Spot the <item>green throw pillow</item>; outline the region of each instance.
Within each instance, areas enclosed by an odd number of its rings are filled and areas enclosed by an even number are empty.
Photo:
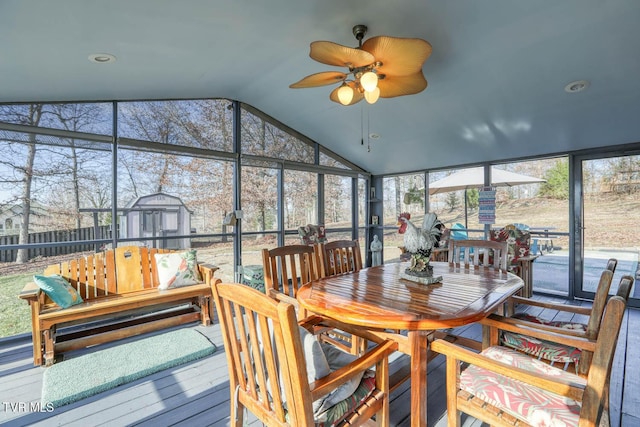
[[[72,287],[68,281],[59,275],[55,274],[50,276],[36,275],[33,276],[35,284],[54,302],[62,308],[67,308],[74,305],[82,303],[83,301],[77,290]]]

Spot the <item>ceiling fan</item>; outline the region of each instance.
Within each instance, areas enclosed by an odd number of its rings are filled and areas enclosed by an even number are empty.
[[[419,93],[427,87],[427,82],[422,72],[422,66],[431,53],[433,48],[427,41],[416,38],[400,38],[385,36],[378,36],[362,41],[367,31],[366,25],[355,25],[352,31],[359,44],[356,49],[327,41],[316,41],[311,43],[309,57],[321,63],[335,66],[348,67],[348,72],[329,71],[312,74],[289,86],[291,88],[312,88],[342,82],[340,86],[333,90],[330,95],[331,100],[346,106],[355,104],[364,99],[371,104],[375,103],[379,97],[388,98]]]

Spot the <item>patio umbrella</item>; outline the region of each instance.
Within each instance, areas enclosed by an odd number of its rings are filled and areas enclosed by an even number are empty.
[[[462,170],[452,174],[442,179],[429,184],[429,195],[461,190],[465,190],[465,229],[467,226],[467,189],[484,186],[484,167],[476,167]],[[492,167],[491,172],[491,186],[511,186],[536,183],[546,182],[546,180],[539,178],[512,172]]]

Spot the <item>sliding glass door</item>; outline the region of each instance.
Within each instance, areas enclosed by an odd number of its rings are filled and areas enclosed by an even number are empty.
[[[598,283],[599,277],[609,258],[615,258],[618,262],[610,292],[615,295],[621,276],[626,275],[637,276],[640,253],[640,154],[626,155],[621,154],[608,157],[593,155],[576,157],[574,175],[576,179],[576,203],[574,208],[575,252],[574,256],[576,276],[575,296],[579,297],[592,298]],[[637,282],[632,289],[630,305],[640,306],[640,289]]]

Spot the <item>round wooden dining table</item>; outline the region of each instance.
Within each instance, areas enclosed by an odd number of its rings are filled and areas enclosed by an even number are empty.
[[[429,340],[434,330],[451,328],[479,321],[499,309],[508,298],[518,292],[523,286],[522,279],[513,274],[491,268],[472,268],[457,267],[444,262],[432,262],[434,276],[442,276],[442,282],[426,285],[401,278],[401,273],[408,267],[408,263],[394,263],[363,269],[357,272],[327,277],[312,281],[299,289],[296,298],[303,307],[311,312],[326,316],[347,324],[363,327],[378,332],[383,336],[397,340],[399,350],[411,356],[411,426],[427,426],[427,361]],[[406,335],[388,333],[389,329],[407,331]]]

